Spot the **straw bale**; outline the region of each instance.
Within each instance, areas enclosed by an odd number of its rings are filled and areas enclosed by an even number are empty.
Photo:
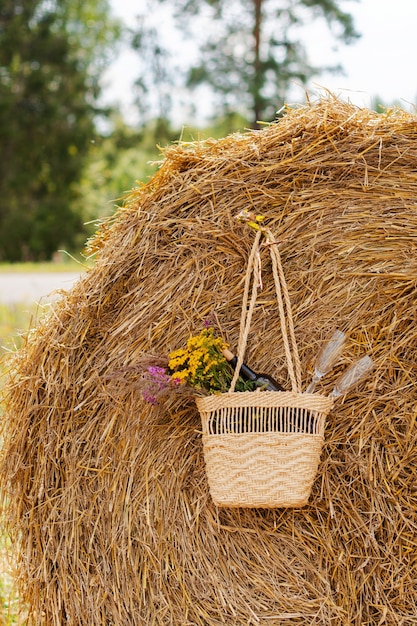
[[[98,249],[95,266],[53,306],[53,313],[34,328],[12,362],[7,385],[0,478],[4,496],[4,514],[17,556],[17,581],[29,624],[195,626],[276,624],[417,625],[416,527],[416,430],[417,117],[398,109],[379,114],[330,98],[289,110],[281,120],[260,130],[209,141],[170,145],[154,178],[130,192],[122,209],[100,228],[90,247]],[[218,509],[210,500],[204,469],[199,418],[192,398],[154,407],[142,403],[134,367],[144,353],[164,354],[179,347],[212,316],[233,349],[237,346],[243,282],[254,233],[235,219],[245,207],[264,215],[279,244],[292,304],[305,387],[311,378],[314,357],[325,338],[337,327],[346,330],[350,338],[341,360],[319,388],[327,394],[343,368],[365,352],[371,354],[377,366],[368,380],[337,403],[328,418],[321,466],[307,507],[297,509]],[[267,250],[262,256],[262,290],[257,301],[245,361],[289,385]]]

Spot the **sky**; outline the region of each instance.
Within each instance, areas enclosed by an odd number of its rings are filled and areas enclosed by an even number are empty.
[[[342,0],[341,8],[354,16],[356,30],[363,36],[350,46],[340,44],[334,50],[334,40],[324,25],[320,26],[313,23],[304,30],[305,46],[312,64],[342,64],[346,75],[322,75],[314,79],[308,86],[307,91],[313,98],[327,89],[342,99],[362,107],[371,107],[373,97],[378,96],[386,104],[397,103],[405,109],[415,112],[414,104],[417,100],[417,72],[413,65],[417,58],[417,0]],[[137,61],[135,53],[126,49],[121,51],[109,68],[105,76],[105,101],[121,104],[126,120],[135,124],[135,110],[129,95],[133,91],[132,86],[138,72],[135,68]],[[143,0],[111,0],[113,13],[124,20],[129,26],[134,26]],[[204,118],[207,113],[201,106],[200,117]],[[123,94],[123,101],[119,99],[118,94]]]

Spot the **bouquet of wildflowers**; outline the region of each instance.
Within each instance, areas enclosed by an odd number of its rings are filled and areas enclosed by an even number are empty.
[[[209,327],[204,329],[198,334],[189,338],[185,347],[176,350],[170,353],[165,363],[160,360],[149,363],[144,369],[141,382],[142,394],[145,401],[156,404],[165,396],[171,393],[200,394],[204,395],[227,392],[233,377],[233,369],[222,353],[228,346],[220,337],[216,337],[213,328]],[[245,381],[239,377],[235,387],[236,391],[253,390],[254,386],[250,381]]]

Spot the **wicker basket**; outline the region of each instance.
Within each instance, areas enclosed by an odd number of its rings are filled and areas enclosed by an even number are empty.
[[[230,508],[241,507],[301,507],[307,503],[318,468],[324,437],[325,419],[332,406],[332,399],[318,394],[301,393],[301,369],[295,337],[290,302],[284,274],[277,245],[269,231],[258,230],[248,263],[243,299],[237,362],[233,379],[228,393],[196,398],[196,403],[202,419],[203,446],[207,477],[212,498],[216,505]],[[234,392],[245,350],[253,311],[255,306],[260,269],[260,239],[264,234],[270,251],[286,359],[292,387],[292,392],[255,391],[251,392]],[[248,305],[251,280],[252,284],[252,294]]]
[[[204,454],[207,477],[212,498],[216,505],[226,507],[301,507],[307,503],[317,471],[324,438],[325,418],[332,405],[331,399],[317,394],[294,394],[290,392],[261,392],[229,393],[197,398],[196,402],[202,421]]]

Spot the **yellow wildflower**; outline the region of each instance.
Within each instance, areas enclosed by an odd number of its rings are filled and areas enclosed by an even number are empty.
[[[187,369],[183,370],[175,371],[171,376],[172,380],[180,383],[184,383],[188,377],[189,373]]]
[[[186,382],[192,386],[206,388],[209,392],[220,391],[226,387],[225,378],[225,372],[229,367],[225,358],[221,353],[227,345],[221,338],[216,338],[212,328],[206,328],[197,335],[189,337],[185,349],[176,350],[169,355],[169,368],[172,373],[172,377],[180,382]]]

